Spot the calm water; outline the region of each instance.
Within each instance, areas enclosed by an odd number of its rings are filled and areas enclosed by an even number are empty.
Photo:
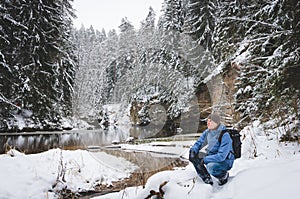
[[[114,141],[123,141],[127,139],[129,135],[121,130],[113,127],[108,129],[84,130],[61,131],[53,132],[38,132],[22,133],[18,133],[0,134],[0,147],[1,145],[0,153],[2,154],[11,148],[15,148],[23,152],[28,153],[36,153],[49,150],[49,149],[58,147],[64,149],[85,149],[90,146],[103,146],[111,144]]]
[[[12,148],[15,148],[20,151],[28,154],[33,153],[37,153],[45,151],[54,148],[69,149],[67,150],[86,149],[95,146],[102,146],[111,145],[114,141],[118,142],[122,142],[126,141],[128,137],[133,137],[139,139],[152,138],[158,133],[160,129],[152,126],[142,127],[121,128],[110,126],[106,129],[84,130],[56,131],[52,132],[40,132],[18,133],[0,133],[0,155]]]

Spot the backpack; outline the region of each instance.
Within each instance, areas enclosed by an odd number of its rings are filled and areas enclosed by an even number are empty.
[[[241,156],[241,147],[242,143],[240,137],[242,135],[240,135],[238,130],[234,129],[224,129],[226,130],[222,130],[218,139],[219,143],[220,141],[221,143],[222,137],[224,134],[224,133],[228,132],[232,140],[232,144],[233,152],[235,159],[240,158]]]

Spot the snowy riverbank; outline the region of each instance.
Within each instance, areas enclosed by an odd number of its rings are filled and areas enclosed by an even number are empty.
[[[127,177],[137,167],[124,159],[115,157],[102,152],[92,154],[87,151],[82,150],[68,151],[58,149],[54,149],[39,154],[25,155],[14,150],[9,151],[8,154],[0,155],[0,179],[2,179],[0,183],[0,199],[13,199],[30,198],[34,199],[51,198],[56,198],[54,193],[48,190],[58,191],[64,188],[77,192],[88,190],[92,190],[95,185],[100,183],[109,184],[114,181]]]
[[[165,199],[175,199],[190,198],[205,199],[210,198],[219,199],[230,198],[237,199],[260,198],[265,199],[298,198],[298,183],[300,176],[300,146],[296,143],[279,143],[276,138],[278,134],[270,132],[266,134],[258,127],[248,127],[243,130],[242,158],[237,159],[230,173],[230,181],[222,187],[218,186],[215,180],[215,186],[205,185],[198,177],[191,164],[185,167],[181,167],[171,171],[162,171],[150,177],[144,187],[129,187],[119,192],[96,197],[98,199],[131,199],[146,198],[151,190],[158,191],[159,185],[165,183],[162,187]],[[53,149],[46,152],[28,155],[12,150],[6,154],[0,155],[0,176],[2,180],[0,184],[0,198],[9,199],[34,198],[57,198],[54,192],[65,188],[77,192],[92,190],[99,183],[107,184],[127,177],[140,165],[134,165],[124,159],[109,155],[103,152],[91,152],[83,150],[69,151],[57,149]],[[193,141],[177,141],[171,142],[154,142],[136,145],[120,144],[121,149],[128,151],[152,151],[158,155],[165,154],[170,154],[187,158],[189,146],[193,145]]]

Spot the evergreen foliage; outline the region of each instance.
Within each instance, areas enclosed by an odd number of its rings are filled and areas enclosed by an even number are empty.
[[[168,113],[168,118],[176,118],[182,112],[185,103],[194,92],[206,81],[210,74],[215,72],[217,66],[224,69],[231,65],[237,68],[239,74],[236,81],[235,102],[236,111],[240,112],[241,127],[257,119],[265,121],[275,119],[277,124],[281,125],[295,123],[296,128],[299,120],[299,81],[294,72],[299,72],[299,12],[299,2],[294,0],[263,1],[241,1],[215,0],[211,1],[191,0],[179,0],[173,1],[165,0],[162,6],[163,13],[155,27],[155,13],[151,7],[147,16],[141,23],[141,26],[136,32],[126,18],[121,21],[119,36],[109,37],[110,41],[106,40],[105,45],[100,51],[104,50],[109,62],[99,61],[98,66],[103,72],[101,76],[104,80],[101,97],[103,104],[110,102],[113,95],[124,104],[145,104],[140,114],[143,121],[148,121],[147,106],[152,103],[163,103]]]
[[[299,91],[294,85],[285,83],[285,76],[284,71],[299,65],[299,40],[295,33],[299,32],[300,27],[294,24],[299,24],[299,19],[296,19],[300,9],[299,2],[293,1],[276,1],[272,2],[266,1],[259,1],[262,7],[258,6],[253,11],[253,5],[251,12],[242,12],[247,14],[238,19],[245,24],[249,24],[245,32],[243,42],[237,43],[245,49],[238,54],[247,54],[245,62],[241,68],[240,80],[237,86],[239,90],[237,97],[238,102],[237,107],[242,113],[242,118],[248,118],[244,121],[252,121],[258,118],[265,120],[276,119],[276,124],[280,126],[293,123],[299,121],[299,109],[297,104],[299,104]],[[248,4],[239,4],[243,9],[247,9]]]
[[[216,73],[216,67],[221,70],[233,66],[237,69],[236,89],[234,94],[236,111],[240,113],[241,127],[258,119],[265,121],[273,120],[273,124],[292,127],[285,132],[292,134],[299,131],[299,59],[300,3],[296,0],[259,1],[197,0],[165,0],[162,6],[162,13],[156,26],[155,21],[156,15],[152,7],[137,30],[126,17],[122,19],[118,34],[115,29],[108,32],[95,30],[92,26],[88,28],[72,29],[73,10],[70,1],[25,1],[3,1],[0,6],[0,99],[1,107],[0,114],[1,128],[15,130],[14,121],[19,114],[26,118],[27,126],[41,126],[45,129],[60,128],[61,118],[73,115],[77,117],[86,117],[101,119],[104,114],[103,105],[110,103],[122,103],[124,111],[130,103],[143,106],[138,114],[140,123],[146,123],[151,120],[149,110],[153,104],[161,104],[166,110],[169,126],[173,125],[171,120],[175,121],[187,107],[187,103],[192,96],[209,78],[211,74]]]
[[[1,108],[0,115],[2,123],[4,129],[17,131],[19,127],[14,127],[14,122],[16,115],[21,114],[27,118],[28,125],[39,126],[44,129],[59,128],[60,119],[64,116],[71,115],[71,98],[74,73],[75,71],[73,49],[72,44],[69,39],[70,37],[73,11],[69,1],[58,1],[44,2],[35,0],[33,1],[2,1],[0,9],[1,9],[0,22],[1,38],[1,79],[0,83],[1,97]]]
[[[216,65],[213,60],[212,51],[212,46],[213,36],[215,28],[216,14],[216,8],[215,1],[210,1],[190,0],[186,2],[186,8],[184,22],[183,26],[184,34],[187,35],[189,43],[185,43],[186,48],[185,50],[187,59],[192,63],[193,67],[192,72],[191,72],[194,79],[194,86],[197,90],[203,80],[214,70]]]

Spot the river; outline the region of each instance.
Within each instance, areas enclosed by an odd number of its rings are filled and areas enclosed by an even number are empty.
[[[90,146],[103,146],[112,144],[112,142],[117,141],[121,141],[125,140],[129,135],[118,128],[110,128],[106,129],[84,130],[57,131],[49,132],[35,132],[13,133],[0,133],[0,144],[1,148],[0,151],[0,155],[12,148],[16,149],[27,154],[37,153],[41,152],[46,151],[53,148],[58,148],[70,150],[82,149],[86,149]]]

